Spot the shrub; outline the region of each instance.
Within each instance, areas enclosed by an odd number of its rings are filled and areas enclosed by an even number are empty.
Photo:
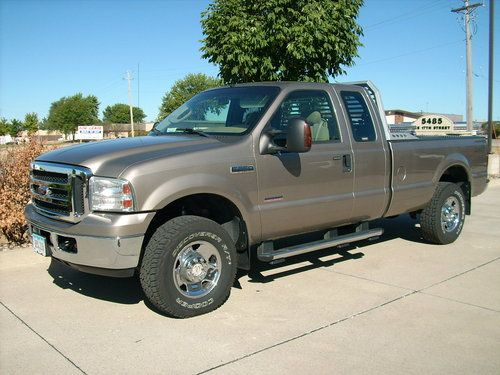
[[[2,150],[0,157],[0,230],[9,243],[20,244],[27,241],[27,225],[24,218],[24,208],[30,199],[29,184],[29,165],[31,161],[43,152],[47,150],[45,146],[33,139],[27,144],[21,145]]]

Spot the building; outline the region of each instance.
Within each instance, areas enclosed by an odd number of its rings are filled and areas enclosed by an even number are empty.
[[[408,123],[412,123],[421,116],[421,114],[403,110],[397,109],[393,110],[387,110],[385,111],[386,119],[387,124],[391,125]]]
[[[407,124],[414,123],[418,119],[425,116],[439,116],[444,117],[450,120],[454,123],[458,123],[463,122],[463,116],[456,114],[433,113],[427,112],[412,112],[404,110],[398,109],[392,110],[385,110],[387,124],[392,125],[403,124]]]
[[[102,124],[104,133],[104,138],[121,138],[130,136],[131,130],[131,124]],[[144,135],[151,131],[155,123],[149,122],[151,123],[138,123],[134,124],[134,132],[136,136],[140,135]]]

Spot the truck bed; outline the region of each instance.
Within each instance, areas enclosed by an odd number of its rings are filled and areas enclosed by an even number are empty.
[[[486,138],[477,136],[423,136],[410,139],[394,140],[388,141],[392,156],[392,164],[391,187],[392,195],[389,208],[385,216],[390,216],[405,212],[414,211],[425,206],[432,196],[439,178],[445,170],[451,167],[463,168],[464,172],[470,169],[471,197],[480,194],[486,189],[487,179],[487,165]]]

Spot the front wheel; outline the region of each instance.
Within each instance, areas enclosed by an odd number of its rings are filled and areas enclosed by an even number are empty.
[[[227,300],[236,274],[236,252],[234,244],[227,232],[219,225],[213,221],[205,218],[194,216],[182,216],[173,219],[160,226],[152,236],[146,247],[140,271],[140,278],[142,287],[149,301],[160,310],[168,315],[180,318],[185,318],[203,314],[215,310]]]
[[[433,197],[429,203],[422,212],[420,221],[423,237],[430,242],[438,244],[448,244],[454,242],[459,236],[462,230],[465,218],[465,198],[463,190],[457,184],[446,182],[439,182]]]

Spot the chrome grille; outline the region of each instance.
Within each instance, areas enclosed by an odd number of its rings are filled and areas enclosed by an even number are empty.
[[[88,204],[86,199],[88,196],[88,180],[91,175],[91,171],[87,168],[53,163],[41,162],[34,162],[30,171],[30,188],[33,204],[40,213],[58,219],[74,222],[79,221],[84,214],[88,211]]]

